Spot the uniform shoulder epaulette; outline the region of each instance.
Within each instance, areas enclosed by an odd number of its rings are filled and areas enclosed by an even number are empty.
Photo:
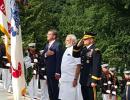
[[[79,47],[76,45],[73,46],[73,51],[76,52],[80,52],[81,48],[82,47]]]
[[[100,51],[100,49],[99,48],[95,48],[95,51]]]
[[[79,49],[73,49],[74,52],[79,52],[81,50]]]
[[[95,48],[95,52],[100,53],[100,49],[99,48]]]

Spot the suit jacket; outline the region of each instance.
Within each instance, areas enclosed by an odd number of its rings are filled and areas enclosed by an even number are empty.
[[[44,54],[45,60],[46,72],[48,77],[52,77],[56,74],[54,73],[59,73],[60,75],[61,71],[61,64],[62,54],[63,54],[61,46],[59,42],[57,41],[55,41],[51,46],[49,49],[54,52],[54,55],[46,57],[45,58],[45,53],[48,51],[48,47],[49,43],[47,43],[44,49],[43,56]]]

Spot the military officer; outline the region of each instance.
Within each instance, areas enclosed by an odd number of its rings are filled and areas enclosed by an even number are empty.
[[[102,96],[103,100],[108,100],[109,98],[110,90],[110,86],[109,85],[111,82],[111,76],[108,69],[108,64],[103,64],[102,67],[102,71],[101,80],[101,84]]]
[[[9,64],[8,60],[6,56],[3,56],[3,61],[2,59],[3,65],[3,70],[2,74],[3,76],[2,77],[4,86],[5,87],[3,88],[8,90],[11,84],[11,79],[10,66],[10,62]],[[10,92],[11,92],[11,91],[10,90]]]
[[[115,69],[116,68],[109,68],[108,70],[108,64],[103,64],[102,67],[101,83],[102,94],[103,100],[117,100],[117,93],[118,81],[115,75],[115,71],[114,73]]]
[[[36,51],[36,46],[35,48],[36,44],[37,43],[29,43],[28,46],[29,46],[28,53],[29,51],[29,56],[31,59],[31,65],[33,69],[32,72],[33,70],[33,75],[28,87],[29,91],[29,95],[31,96],[32,100],[38,98],[37,94],[38,92],[38,80],[37,75],[38,65],[37,67],[38,59],[38,55]]]
[[[119,81],[116,75],[116,68],[114,67],[110,68],[109,67],[109,71],[112,77],[112,81],[111,90],[112,97],[111,100],[117,100],[117,89],[119,89]]]
[[[49,100],[49,96],[48,92],[47,81],[46,68],[45,67],[44,56],[42,55],[43,51],[44,50],[40,50],[39,63],[38,62],[39,70],[39,80],[40,82],[39,81],[40,85],[41,92],[40,90],[41,94],[40,100]]]
[[[121,88],[122,92],[121,90],[122,97],[122,100],[130,100],[130,71],[124,71],[124,78],[121,83]]]
[[[5,46],[3,42],[1,45],[0,43],[0,71],[1,79],[3,82],[2,78],[3,66],[3,56],[5,56]]]
[[[92,32],[86,32],[83,37],[78,43],[78,44],[74,46],[73,51],[73,56],[75,57],[79,57],[80,55],[81,59],[81,63],[80,78],[81,89],[83,97],[83,100],[96,100],[96,91],[97,81],[100,80],[101,68],[101,54],[99,49],[96,49],[95,44],[94,38],[96,34]]]
[[[9,68],[10,70],[10,64],[6,55],[6,50],[4,42],[5,42],[5,36],[1,36],[2,40],[3,40],[2,43],[1,45],[0,43],[0,66],[2,69],[2,77],[4,89],[7,89],[8,90],[11,84],[11,74]]]

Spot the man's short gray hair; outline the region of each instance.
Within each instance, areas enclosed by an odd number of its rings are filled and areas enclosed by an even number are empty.
[[[77,39],[75,35],[74,34],[70,34],[66,36],[69,37],[74,41],[74,45],[77,41]]]

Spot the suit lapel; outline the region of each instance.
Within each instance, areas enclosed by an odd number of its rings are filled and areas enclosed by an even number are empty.
[[[49,43],[47,43],[44,50],[45,51],[49,50],[48,49],[48,47]]]

